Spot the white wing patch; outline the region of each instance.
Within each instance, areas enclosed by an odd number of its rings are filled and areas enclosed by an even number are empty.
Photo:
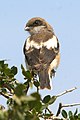
[[[26,42],[26,50],[28,50],[31,46],[31,48],[34,47],[37,49],[39,49],[43,46],[41,45],[40,44],[42,43],[38,44],[38,43],[32,40],[30,42],[30,38],[28,38]]]
[[[45,45],[47,49],[48,47],[48,49],[56,47],[57,49],[57,40],[56,36],[52,36],[54,37],[50,39],[46,42],[44,42],[44,47]]]
[[[30,42],[30,36],[27,40],[26,43],[26,50],[28,50],[31,46],[31,48],[34,47],[37,49],[39,49],[43,47],[43,46],[47,48],[47,49],[54,48],[52,49],[57,48],[57,40],[56,36],[53,36],[52,38],[45,42],[43,42],[39,43],[32,40]]]
[[[26,41],[25,48],[27,51],[29,49],[31,45],[30,44],[30,38],[28,37]]]

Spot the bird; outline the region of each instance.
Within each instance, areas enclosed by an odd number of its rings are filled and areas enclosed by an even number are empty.
[[[52,82],[52,77],[54,77],[56,72],[57,67],[59,66],[60,60],[60,46],[57,36],[56,36],[52,27],[46,20],[40,17],[33,17],[35,18],[31,18],[26,24],[24,30],[25,28],[25,31],[29,32],[30,35],[26,40],[24,44],[23,50],[25,58],[27,69],[29,69],[31,71],[35,72],[38,76],[40,85],[40,89],[46,89],[44,88],[51,89],[52,89],[51,80]]]

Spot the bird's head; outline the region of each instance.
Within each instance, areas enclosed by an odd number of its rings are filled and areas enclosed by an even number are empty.
[[[28,31],[31,35],[39,32],[42,30],[47,30],[53,32],[53,30],[51,26],[42,18],[38,17],[36,17],[31,19],[27,22],[27,23],[25,27],[25,31]]]

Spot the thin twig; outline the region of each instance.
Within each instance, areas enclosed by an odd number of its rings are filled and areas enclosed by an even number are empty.
[[[2,84],[4,85],[2,86],[6,88],[11,92],[11,87],[10,87],[6,84]]]
[[[60,112],[61,114],[62,103],[59,103],[58,111],[57,112],[56,116],[59,116]]]
[[[24,92],[27,94],[29,89],[29,83],[28,83],[26,88]]]
[[[39,93],[39,87],[37,87],[37,93]]]
[[[57,116],[53,116],[55,115],[51,116],[52,117],[45,119],[48,120],[60,120],[61,118]]]
[[[80,104],[80,103],[75,103],[71,104],[67,104],[61,106],[63,107],[70,107],[79,106]]]
[[[77,89],[77,87],[74,87],[74,88],[67,90],[66,90],[63,92],[57,95],[56,97],[59,97],[63,95],[73,91]]]
[[[0,105],[0,110],[4,110],[6,108],[2,105]]]
[[[47,107],[48,108],[46,108],[51,115],[53,115],[52,111]]]
[[[9,96],[5,94],[4,95],[1,91],[0,93],[1,95],[8,99],[9,99]]]

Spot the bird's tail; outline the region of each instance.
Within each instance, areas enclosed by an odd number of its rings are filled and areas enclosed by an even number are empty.
[[[46,89],[51,89],[49,77],[48,70],[41,70],[43,71],[39,71],[38,76],[39,74],[40,87],[41,89],[48,88]]]

